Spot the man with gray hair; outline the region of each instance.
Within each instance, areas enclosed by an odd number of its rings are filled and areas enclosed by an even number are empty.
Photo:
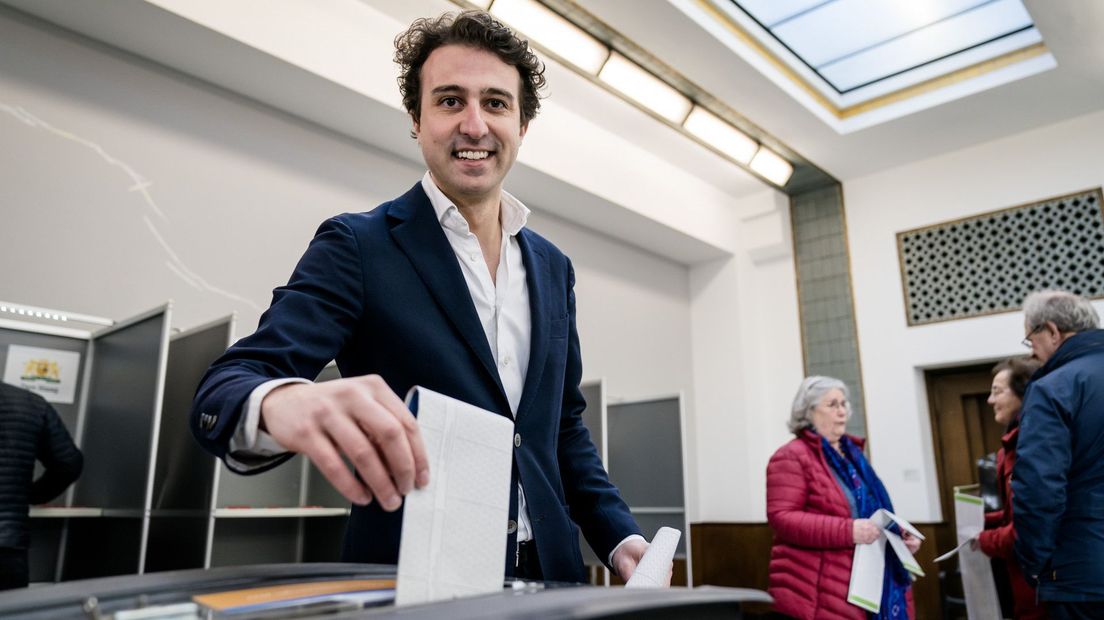
[[[1024,398],[1018,454],[1012,478],[1015,549],[1026,576],[1036,579],[1039,599],[1046,602],[1051,618],[1104,618],[1104,330],[1099,329],[1099,316],[1087,299],[1064,291],[1046,291],[1030,294],[1024,302],[1026,345],[1032,349],[1033,356],[1044,364],[1033,376]]]

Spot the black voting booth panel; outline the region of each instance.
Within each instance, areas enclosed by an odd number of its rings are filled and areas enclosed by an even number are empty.
[[[85,465],[81,477],[67,493],[47,507],[32,507],[30,515],[31,546],[29,571],[32,583],[113,573],[134,573],[141,569],[145,535],[151,465],[154,458],[154,433],[159,421],[165,346],[167,342],[170,303],[95,332],[30,321],[0,321],[0,364],[6,364],[11,345],[26,346],[79,353],[81,357],[75,387],[76,397],[73,403],[52,403],[85,456]]]
[[[671,527],[682,531],[675,557],[686,562],[687,580],[693,584],[689,553],[690,527],[687,519],[682,402],[681,395],[609,403],[604,379],[584,383],[581,388],[588,405],[581,415],[612,482],[617,486],[646,538],[651,539],[662,526]],[[579,539],[584,561],[589,566],[601,566],[605,559],[598,559],[580,533]],[[601,582],[609,583],[608,571],[603,568]]]
[[[79,429],[81,449],[85,456],[84,471],[73,487],[72,506],[101,508],[104,512],[99,518],[71,519],[63,548],[61,578],[66,580],[105,575],[138,573],[143,570],[158,432],[160,421],[171,304],[159,308],[92,334],[86,405]]]
[[[550,584],[516,589],[507,587],[500,593],[402,608],[387,606],[337,613],[320,606],[313,616],[308,609],[294,618],[318,617],[337,618],[363,617],[420,620],[447,618],[451,620],[553,618],[594,619],[741,618],[741,605],[748,603],[770,603],[767,593],[751,589],[706,587],[694,589],[677,588],[650,590]],[[194,595],[304,582],[358,579],[394,579],[394,566],[345,564],[287,564],[163,572],[136,576],[93,579],[47,586],[0,595],[0,617],[16,616],[30,620],[105,616],[127,610],[190,602]]]

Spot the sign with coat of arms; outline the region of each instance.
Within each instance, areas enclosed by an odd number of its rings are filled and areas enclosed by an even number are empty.
[[[50,402],[69,404],[74,403],[81,354],[76,352],[16,345],[10,345],[8,349],[3,378],[5,383],[26,389],[40,395]]]

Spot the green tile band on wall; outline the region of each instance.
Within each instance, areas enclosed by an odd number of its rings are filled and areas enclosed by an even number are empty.
[[[847,425],[847,433],[866,436],[865,411],[857,336],[855,325],[848,250],[841,189],[837,183],[830,186],[791,195],[791,216],[805,375],[828,375],[842,380],[849,386],[853,413]]]

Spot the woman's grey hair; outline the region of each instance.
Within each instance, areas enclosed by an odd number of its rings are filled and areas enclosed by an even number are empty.
[[[1036,330],[1048,322],[1053,322],[1061,333],[1071,332],[1078,333],[1098,328],[1100,323],[1099,316],[1089,301],[1083,297],[1062,290],[1045,290],[1032,293],[1025,298],[1023,305],[1026,324],[1030,331]]]
[[[845,383],[838,379],[822,376],[811,376],[804,379],[800,385],[794,399],[788,424],[789,430],[796,435],[800,434],[803,429],[813,427],[809,415],[826,393],[833,389],[840,389],[846,400],[847,414],[850,418],[851,412],[849,390]]]

